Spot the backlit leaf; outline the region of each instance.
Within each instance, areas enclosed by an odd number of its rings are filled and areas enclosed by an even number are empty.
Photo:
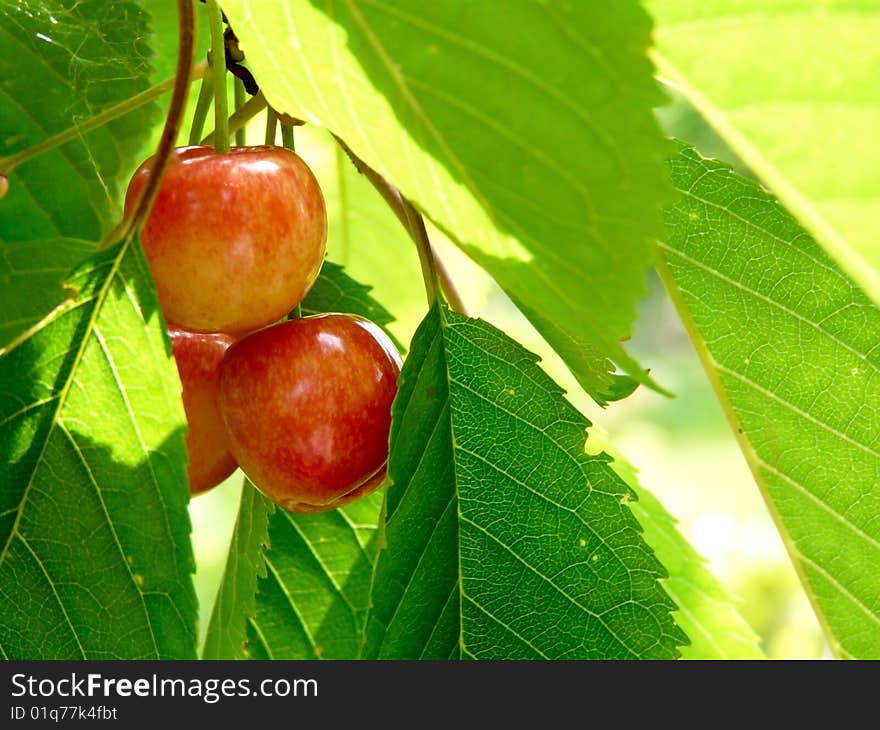
[[[635,468],[610,446],[604,435],[591,428],[588,444],[594,452],[600,449],[613,455],[612,467],[638,495],[639,499],[631,504],[634,513],[644,529],[644,536],[669,574],[662,582],[665,589],[680,609],[675,615],[677,623],[689,637],[690,643],[682,648],[682,658],[695,660],[718,659],[765,659],[758,636],[738,610],[738,603],[711,571],[703,558],[679,531],[677,521],[651,492],[640,485]]]
[[[74,267],[94,251],[94,242],[63,239],[21,241],[6,243],[0,240],[0,345],[10,342],[14,337],[41,319],[65,294],[61,283]]]
[[[263,549],[268,546],[268,520],[275,507],[245,480],[238,513],[229,550],[225,572],[215,600],[202,654],[204,659],[237,659],[247,657],[245,616],[251,616],[255,613],[257,578],[266,576]]]
[[[657,70],[692,102],[731,148],[780,199],[803,226],[875,303],[880,304],[880,172],[880,86],[875,82],[880,58],[880,4],[872,0],[650,0],[645,5],[657,20]]]
[[[157,106],[149,103],[95,130],[19,164],[9,176],[9,192],[0,202],[0,347],[48,313],[63,297],[61,283],[75,264],[83,260],[102,236],[119,220],[121,187],[157,117]],[[147,88],[150,71],[150,51],[147,41],[148,16],[131,0],[24,0],[0,3],[0,128],[0,159],[18,153],[80,123]]]
[[[806,589],[825,626],[832,649],[841,657],[880,658],[880,539],[880,349],[880,311],[778,202],[755,184],[738,176],[723,164],[701,158],[693,149],[685,148],[670,160],[671,178],[684,197],[668,209],[662,271],[705,366]]]
[[[659,208],[669,194],[661,163],[665,147],[651,109],[662,101],[645,56],[651,32],[649,19],[633,0],[604,4],[516,0],[504,3],[355,0],[346,3],[227,0],[222,4],[265,96],[275,108],[324,127],[341,137],[358,156],[393,184],[494,277],[564,359],[586,390],[599,400],[609,387],[609,357],[644,383],[648,377],[619,344],[628,335],[651,256],[650,240],[659,234]]]
[[[11,659],[162,659],[195,658],[197,608],[191,578],[193,571],[183,433],[184,419],[177,372],[161,327],[151,280],[137,240],[116,245],[86,261],[68,281],[74,293],[49,316],[0,354],[0,654]]]
[[[147,42],[148,16],[131,0],[27,0],[0,5],[0,75],[5,80],[0,90],[4,113],[0,118],[0,155],[9,155],[40,142],[147,88],[150,70],[150,50]],[[0,205],[0,227],[7,241],[67,236],[97,241],[119,218],[118,175],[129,172],[128,157],[138,151],[156,118],[156,107],[147,105],[84,136],[22,164],[10,179],[10,190]]]

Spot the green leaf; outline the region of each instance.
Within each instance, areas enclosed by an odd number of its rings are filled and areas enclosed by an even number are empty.
[[[247,656],[245,616],[254,616],[256,605],[257,578],[266,576],[266,568],[262,550],[269,545],[268,520],[274,509],[274,505],[255,490],[249,481],[245,480],[242,492],[239,510],[231,541],[226,568],[212,611],[202,655],[204,659],[241,659]]]
[[[348,3],[227,0],[223,5],[264,94],[273,107],[325,127],[342,138],[361,159],[395,185],[498,282],[561,355],[588,392],[600,399],[610,382],[610,358],[643,383],[649,379],[619,343],[629,333],[652,254],[650,240],[660,234],[659,206],[669,197],[661,160],[666,149],[651,109],[662,100],[644,54],[650,42],[651,23],[634,0],[603,4],[518,0],[504,4],[482,3],[356,0]]]
[[[149,32],[145,39],[150,48],[151,82],[156,83],[164,82],[175,75],[178,58],[179,34],[179,21],[176,3],[165,0],[137,0],[139,4],[149,15]],[[199,2],[194,3],[196,29],[194,58],[197,63],[205,61],[210,44],[210,36],[206,4]],[[177,145],[188,145],[191,123],[199,94],[200,80],[191,84],[183,117],[184,122],[178,134]],[[161,125],[154,125],[145,140],[144,151],[134,164],[138,164],[158,148],[163,129]],[[164,94],[155,101],[161,119],[167,115],[171,94]],[[211,110],[202,133],[207,134],[213,128],[213,113]],[[229,73],[228,86],[230,102],[232,99],[232,75]]]
[[[875,0],[650,0],[645,4],[657,19],[658,72],[684,93],[734,151],[782,201],[800,223],[874,301],[880,305],[880,198],[880,148],[876,143],[880,119],[880,88],[875,80],[880,58],[880,7]]]
[[[638,494],[639,500],[631,503],[634,514],[644,529],[645,540],[655,550],[657,557],[670,574],[662,582],[666,591],[679,607],[676,620],[681,629],[688,635],[691,643],[682,648],[682,658],[696,660],[719,659],[766,659],[758,636],[738,611],[737,602],[709,569],[704,558],[699,555],[677,528],[677,521],[651,492],[641,486],[635,468],[610,445],[605,435],[591,427],[587,444],[592,454],[602,450],[613,456],[612,469]]]
[[[64,294],[62,280],[95,249],[93,242],[62,238],[53,240],[6,243],[0,240],[0,345],[10,342],[16,336],[40,320],[55,303],[60,302]]]
[[[0,98],[5,113],[0,117],[0,157],[14,154],[63,131],[146,88],[149,77],[148,16],[130,0],[27,0],[0,5],[0,77],[4,78]],[[21,164],[10,177],[10,191],[0,204],[0,227],[5,241],[46,240],[63,237],[97,240],[119,220],[120,176],[130,172],[130,161],[148,135],[158,107],[150,104],[85,135]]]
[[[754,183],[735,175],[727,166],[703,158],[687,147],[670,160],[671,178],[684,197],[669,209],[661,272],[685,322],[806,589],[826,629],[832,650],[841,657],[874,658],[880,656],[880,551],[880,419],[876,418],[880,395],[880,311],[777,201]]]
[[[313,515],[297,515],[276,507],[246,481],[225,572],[212,615],[203,655],[207,659],[356,659],[361,651],[373,562],[375,557],[378,515],[382,500],[381,492],[330,512]]]
[[[175,75],[179,41],[179,19],[176,4],[167,0],[137,0],[138,4],[149,16],[149,32],[146,37],[150,47],[150,62],[152,69],[151,80],[155,83],[162,81]],[[205,60],[210,46],[210,36],[207,9],[204,3],[194,2],[195,21],[197,30],[195,41],[195,61]],[[192,102],[197,95],[197,89],[193,87],[189,101]],[[167,96],[158,102],[165,108]],[[189,118],[192,111],[192,104],[185,118]]]
[[[341,508],[316,515],[298,515],[277,508],[269,520],[269,549],[265,551],[266,577],[259,579],[256,614],[247,622],[248,656],[253,659],[357,659],[363,644],[363,628],[369,600],[372,569],[376,548],[377,523],[383,495],[381,491]]]
[[[63,297],[61,283],[67,274],[94,249],[94,244],[120,217],[119,203],[122,177],[130,172],[131,161],[148,135],[158,107],[149,104],[102,127],[20,164],[9,177],[10,190],[0,203],[0,345],[6,344],[49,312]],[[122,0],[52,0],[38,2],[0,3],[0,99],[0,158],[12,155],[67,129],[146,88],[150,69],[145,37],[147,18],[135,3]]]
[[[149,273],[138,243],[131,240],[99,253],[77,269],[68,282],[74,292],[64,303],[7,349],[0,350],[0,655],[12,659],[162,659],[195,658],[197,606],[191,578],[193,570],[183,436],[184,418],[177,373],[161,323]]]
[[[670,575],[662,581],[664,589],[679,608],[676,618],[677,623],[690,639],[690,644],[682,648],[682,658],[694,660],[719,659],[767,659],[761,648],[759,637],[739,612],[736,601],[709,569],[704,558],[698,554],[677,529],[675,520],[664,508],[654,495],[646,490],[638,490],[639,501],[633,504],[633,510],[644,530],[645,540],[650,544]]]
[[[384,548],[376,564],[365,658],[597,659],[674,658],[687,638],[672,620],[675,606],[660,586],[665,571],[643,539],[628,503],[637,497],[610,467],[608,455],[589,456],[583,451],[589,423],[536,364],[536,357],[488,324],[434,306],[418,331],[403,370],[393,415]]]

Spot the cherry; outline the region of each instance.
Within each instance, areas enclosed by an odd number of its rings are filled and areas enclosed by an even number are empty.
[[[384,481],[392,405],[402,361],[389,337],[373,322],[352,314],[330,313],[281,322],[245,336],[227,350],[220,367],[220,408],[226,427],[230,450],[246,475],[263,494],[286,509],[296,512],[318,512],[332,509],[374,491]]]
[[[187,472],[191,494],[200,494],[218,485],[235,471],[237,464],[227,446],[225,431],[218,403],[220,366],[225,352],[235,339],[232,335],[221,333],[197,333],[169,325],[168,332],[182,387],[182,398],[188,427],[185,438],[188,457]]]
[[[157,196],[141,232],[141,241],[156,287],[161,309],[168,322],[194,331],[245,333],[274,322],[297,306],[315,281],[324,260],[327,229],[325,202],[319,184],[307,164],[291,150],[274,146],[235,147],[223,155],[204,145],[176,148],[164,175]],[[142,163],[131,178],[125,197],[126,216],[130,214],[154,163],[152,156]]]
[[[387,475],[387,465],[383,465],[375,475],[369,478],[356,488],[329,504],[313,505],[302,503],[295,505],[296,509],[294,511],[304,514],[310,514],[322,512],[340,507],[367,496],[371,494],[385,482]]]

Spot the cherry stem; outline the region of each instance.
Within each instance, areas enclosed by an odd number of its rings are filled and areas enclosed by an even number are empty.
[[[414,206],[393,186],[386,179],[357,156],[340,137],[332,135],[360,173],[364,174],[384,199],[415,243],[418,250],[429,307],[434,305],[440,291],[453,310],[466,315],[466,309],[448,271],[434,254],[422,216]]]
[[[51,150],[74,139],[80,138],[87,133],[135,110],[153,101],[175,86],[178,77],[173,76],[105,110],[85,121],[75,125],[32,146],[8,156],[0,158],[0,176],[7,176],[19,165],[43,153]],[[202,78],[207,71],[207,63],[202,63],[191,68],[188,82]]]
[[[228,153],[230,148],[229,139],[229,115],[227,99],[224,30],[222,15],[217,0],[207,0],[211,42],[210,52],[209,56],[213,72],[214,90],[214,130],[213,145],[216,152],[222,154]]]
[[[213,71],[206,63],[206,70],[201,82],[199,93],[193,115],[188,142],[189,145],[197,145],[202,135],[204,126],[213,98]]]
[[[441,289],[447,299],[451,309],[460,314],[467,316],[468,312],[465,304],[457,288],[447,267],[441,258],[434,253],[434,259]]]
[[[266,108],[267,104],[261,92],[259,92],[252,97],[238,110],[228,118],[227,139],[229,134],[234,132],[243,127],[254,117]],[[201,140],[201,145],[212,145],[216,147],[214,143],[216,138],[216,129]]]
[[[435,260],[423,218],[411,202],[396,191],[398,196],[401,201],[407,221],[407,229],[417,246],[429,308],[438,300],[439,279]]]
[[[234,103],[236,111],[240,110],[246,102],[246,92],[243,81],[239,78],[235,76],[234,81]],[[238,146],[246,146],[246,131],[244,126],[235,130],[235,144]]]
[[[339,232],[341,264],[348,265],[351,246],[351,240],[349,218],[345,213],[348,209],[348,186],[345,178],[346,162],[346,156],[341,147],[337,146],[335,150],[337,182],[339,203],[339,208],[342,213],[339,217],[337,225]]]
[[[281,123],[281,127],[282,145],[286,148],[293,152],[295,152],[294,126],[286,123]]]
[[[105,248],[119,240],[125,240],[140,228],[149,212],[174,149],[181,128],[194,65],[195,49],[195,16],[192,0],[177,0],[179,27],[178,57],[174,85],[163,129],[155,155],[151,172],[135,205],[132,215],[126,218],[116,230],[115,235],[109,236],[100,244],[99,249]]]
[[[275,145],[277,128],[278,124],[278,116],[270,106],[267,110],[266,125],[265,136],[264,140],[266,145]]]

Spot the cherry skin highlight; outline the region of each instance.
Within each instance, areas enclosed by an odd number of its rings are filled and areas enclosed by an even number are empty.
[[[246,475],[263,494],[283,508],[296,512],[318,512],[332,509],[374,491],[385,479],[392,405],[402,362],[392,342],[378,326],[361,316],[331,313],[286,321],[249,334],[228,348],[220,368],[220,403],[230,450]]]
[[[188,457],[187,472],[191,494],[196,495],[209,490],[221,483],[235,471],[237,464],[226,443],[226,435],[219,407],[219,370],[222,359],[227,349],[236,340],[233,336],[221,333],[198,333],[170,326],[168,332],[182,387],[182,398],[188,427],[185,440]]]
[[[234,147],[226,154],[217,154],[210,146],[177,147],[170,160],[154,202],[141,231],[142,246],[156,286],[160,306],[167,322],[189,329],[204,332],[246,333],[280,319],[299,304],[318,276],[326,249],[327,222],[324,198],[316,178],[302,158],[286,148],[273,146]],[[131,178],[125,197],[125,214],[130,215],[154,164],[152,157],[143,162]]]

